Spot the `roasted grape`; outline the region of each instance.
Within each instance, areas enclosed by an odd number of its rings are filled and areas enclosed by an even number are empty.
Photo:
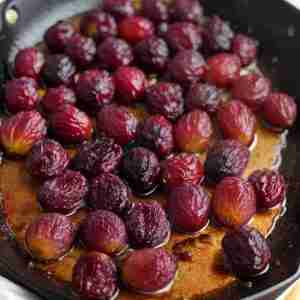
[[[70,39],[73,35],[75,32],[75,30],[71,23],[70,23],[66,21],[59,21],[48,29],[46,32],[44,39],[47,46],[51,52],[56,53],[63,53]]]
[[[66,104],[70,104],[74,105],[76,102],[76,96],[74,91],[64,85],[59,85],[61,86],[50,88],[48,89],[46,94],[42,100],[42,104],[44,109],[49,113],[52,113],[57,111],[61,108]]]
[[[200,160],[196,154],[181,153],[170,157],[162,163],[162,180],[166,187],[170,190],[175,187],[184,183],[191,183],[196,184],[201,183],[204,178],[204,172],[202,164]]]
[[[285,181],[283,176],[276,171],[265,169],[261,170],[257,170],[249,177],[249,181],[253,184],[257,197],[258,207],[264,209],[268,209],[273,207],[284,202],[286,194],[286,186]]]
[[[138,250],[129,254],[124,261],[121,272],[122,279],[125,284],[136,292],[144,294],[148,294],[158,292],[172,283],[176,273],[176,262],[174,257],[161,248],[157,249],[153,249],[148,249]]]
[[[165,21],[167,21],[169,17],[169,13],[167,4],[164,1],[160,0],[142,0],[142,12],[144,16],[150,19],[154,22],[157,23]]]
[[[76,64],[77,65],[82,68],[88,66],[94,60],[96,53],[96,45],[93,39],[84,36],[78,33],[75,33],[70,39],[67,44],[65,51]]]
[[[167,120],[164,116],[160,115],[154,115],[147,118],[141,126],[138,135],[138,140],[140,144],[150,149],[154,152],[161,157],[164,157],[168,155],[173,151],[174,145],[173,128],[172,123]]]
[[[115,70],[120,67],[130,65],[133,60],[133,55],[131,47],[127,42],[119,38],[109,37],[100,44],[97,49],[97,55],[98,61],[101,67],[107,68],[113,70]]]
[[[192,153],[201,152],[205,151],[208,147],[211,137],[213,133],[213,127],[209,116],[206,112],[199,110],[195,110],[182,116],[177,122],[174,128],[174,134],[176,145],[178,149],[184,152],[188,152]]]
[[[248,148],[244,145],[237,141],[233,140],[221,140],[210,147],[210,148],[207,154],[207,158],[204,166],[206,175],[209,183],[214,184],[220,182],[224,178],[228,176],[238,176],[242,175],[248,164],[250,156],[250,152]]]
[[[202,79],[206,69],[206,64],[204,59],[202,55],[198,52],[194,50],[183,50],[178,53],[170,62],[168,71],[172,79],[182,85],[187,86]]]
[[[233,85],[236,80],[240,77],[241,63],[239,57],[234,54],[226,53],[220,53],[210,57],[207,61],[207,71],[205,75],[206,79],[209,83],[214,84],[219,87],[229,87]]]
[[[89,12],[81,18],[80,29],[84,35],[94,39],[97,43],[98,42],[108,37],[115,36],[117,35],[117,24],[113,16],[107,13],[106,13],[99,9],[96,9]]]
[[[95,252],[91,252],[81,256],[77,262],[74,268],[72,280],[72,285],[75,291],[81,295],[84,299],[91,300],[99,299],[100,300],[104,300],[113,299],[118,293],[118,287],[117,268],[115,264],[111,258],[103,253]]]
[[[246,66],[253,62],[256,58],[257,54],[257,41],[243,34],[237,34],[233,40],[232,45],[232,49],[233,53],[234,53],[240,57],[243,66]]]
[[[119,215],[124,214],[128,208],[129,210],[130,204],[131,192],[128,186],[117,176],[113,174],[107,173],[103,173],[92,180],[90,187],[90,194],[88,204],[95,210],[99,209],[106,210],[113,212]]]
[[[3,120],[0,129],[0,138],[1,144],[7,154],[20,156],[24,156],[28,154],[32,148],[35,143],[43,139],[47,132],[46,121],[42,117],[37,111],[30,111],[26,112],[20,112],[13,116]]]
[[[92,135],[93,129],[92,123],[90,119],[86,114],[75,107],[71,105],[65,105],[63,108],[54,113],[50,117],[50,125],[53,132],[55,136],[62,142],[68,144],[81,143],[86,140],[90,139],[91,135]]]
[[[247,75],[242,76],[237,80],[234,83],[232,91],[233,97],[242,101],[246,103],[250,108],[254,110],[258,110],[261,108],[271,91],[271,81],[265,77],[262,76],[255,73],[252,73]]]
[[[187,183],[178,186],[171,190],[170,194],[168,195],[167,206],[167,211],[169,219],[175,230],[185,233],[194,233],[198,232],[204,228],[208,224],[208,220],[210,207],[210,201],[207,193],[200,187],[196,185]]]
[[[135,14],[135,10],[133,5],[133,1],[131,0],[104,0],[103,3],[103,9],[109,13],[110,13],[116,18],[119,20],[125,17],[129,17],[134,15]]]
[[[200,109],[205,111],[210,114],[214,114],[217,111],[218,107],[222,100],[222,91],[213,85],[205,83],[194,83],[190,88],[186,98],[185,104],[188,110],[191,111],[196,109]]]
[[[186,22],[179,22],[169,25],[169,26],[165,36],[166,40],[170,47],[171,48],[175,51],[179,51],[187,49],[191,49],[196,50],[202,45],[202,39],[201,32],[199,26],[196,25],[192,23]]]
[[[213,52],[226,51],[230,50],[232,42],[233,37],[234,39],[234,34],[229,24],[230,23],[225,22],[223,19],[218,16],[214,15],[207,20],[205,31],[205,46],[209,52]]]
[[[263,114],[268,123],[274,128],[274,130],[278,129],[282,129],[289,128],[293,126],[296,120],[297,116],[297,104],[293,98],[284,93],[271,93],[266,99],[263,105]]]
[[[132,189],[137,193],[142,195],[151,193],[158,185],[160,177],[160,165],[157,157],[154,153],[147,149],[142,147],[137,147],[130,150],[125,156],[123,160],[122,168],[122,172],[126,179],[129,183]]]
[[[72,82],[76,71],[76,67],[69,57],[63,54],[54,54],[56,55],[51,55],[47,57],[45,65],[42,74],[43,78],[48,85],[53,86],[57,86],[62,84],[66,85],[70,85]]]
[[[126,217],[126,226],[128,233],[131,245],[135,248],[146,248],[157,247],[167,242],[170,234],[170,226],[166,216],[165,212],[161,206],[158,202],[139,202],[141,203],[136,203],[130,212]]]
[[[116,72],[114,76],[114,80],[116,85],[117,101],[124,104],[131,104],[139,100],[143,97],[145,89],[147,84],[146,77],[143,71],[135,67],[120,67]]]
[[[22,77],[20,78],[14,79],[7,82],[5,86],[5,102],[8,109],[11,113],[17,113],[23,111],[28,111],[32,110],[36,108],[39,102],[39,98],[37,89],[38,89],[37,83],[34,79],[27,77]]]
[[[44,139],[33,146],[29,155],[26,162],[27,168],[30,173],[34,176],[41,179],[45,179],[60,175],[62,174],[67,167],[69,163],[69,158],[68,154],[61,145],[57,142],[53,140],[48,139]]]
[[[125,106],[118,106],[113,104],[103,107],[102,109],[97,115],[97,127],[100,134],[114,139],[117,143],[123,146],[134,140],[136,136],[138,124],[138,120],[134,114]]]
[[[102,173],[116,172],[120,164],[123,154],[123,149],[110,138],[103,138],[90,142],[86,142],[81,145],[78,150],[76,155],[73,159],[72,164],[72,168],[83,173],[87,176],[90,177],[96,176]]]
[[[149,37],[154,35],[154,26],[151,21],[143,17],[139,16],[131,16],[133,17],[128,17],[122,20],[119,24],[119,33],[121,37],[130,43],[135,44]]]
[[[245,227],[242,229],[227,233],[224,238],[222,242],[226,264],[231,270],[234,273],[238,276],[244,279],[248,279],[253,276],[256,276],[267,271],[270,263],[271,257],[271,252],[269,247],[265,239],[261,233],[257,230],[253,228]]]
[[[47,214],[43,214],[38,217],[29,226],[26,232],[25,239],[26,246],[27,250],[33,259],[45,262],[53,260],[57,260],[67,253],[71,248],[74,241],[76,232],[76,228],[68,218],[62,215],[54,213]]]
[[[177,21],[185,21],[190,22],[201,23],[203,20],[203,9],[199,1],[195,0],[175,0],[170,9],[171,11],[171,18]]]
[[[60,176],[48,180],[44,182],[40,189],[38,194],[38,198],[39,202],[44,209],[49,212],[55,212],[65,214],[73,214],[84,205],[84,202],[88,192],[88,183],[85,177],[84,177],[78,172],[68,170]]]
[[[218,222],[224,225],[229,227],[238,228],[248,223],[255,214],[256,212],[256,197],[254,189],[252,184],[238,177],[226,177],[217,185],[212,199],[212,208],[214,216]]]
[[[15,61],[14,69],[14,73],[16,77],[30,77],[37,80],[40,76],[40,74],[45,62],[45,58],[44,55],[39,49],[35,48],[26,48],[19,51],[16,56]]]
[[[111,212],[103,210],[98,210],[89,214],[83,223],[80,230],[80,239],[88,249],[88,250],[101,252],[105,253],[109,255],[116,255],[124,251],[128,246],[128,240],[125,226],[122,220],[118,216]]]
[[[134,49],[135,56],[139,64],[145,68],[150,71],[156,72],[160,72],[164,71],[167,65],[169,58],[169,49],[167,43],[161,38],[153,36],[143,40],[136,45]]]
[[[99,111],[105,104],[111,104],[115,91],[115,84],[113,79],[108,72],[104,70],[90,69],[81,74],[78,78],[76,86],[76,94],[79,100],[86,108],[93,112]]]
[[[236,140],[242,143],[247,146],[251,145],[254,139],[255,135],[257,122],[254,114],[242,101],[234,100],[229,102],[225,103],[219,108],[217,117],[218,119],[218,123],[225,138]]]
[[[146,103],[147,107],[151,113],[156,113],[164,115],[167,119],[174,120],[178,118],[182,114],[184,110],[184,101],[181,87],[177,84],[165,82],[161,82],[149,87],[146,91]]]

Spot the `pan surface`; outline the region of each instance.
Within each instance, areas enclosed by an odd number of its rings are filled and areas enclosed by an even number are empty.
[[[300,13],[295,9],[282,1],[264,1],[230,0],[225,1],[211,0],[202,1],[209,12],[221,15],[229,20],[241,30],[246,32],[250,30],[255,37],[260,41],[262,50],[260,61],[278,88],[300,99],[300,78],[298,74],[300,65],[298,57],[300,52]],[[273,251],[272,271],[258,280],[250,284],[239,284],[223,291],[212,299],[255,299],[273,299],[277,295],[300,275],[299,267],[300,259],[300,206],[297,202],[297,195],[300,190],[300,142],[299,135],[300,131],[299,124],[289,133],[288,146],[283,154],[282,170],[290,185],[288,197],[288,210],[285,217],[281,219],[271,237],[271,244]],[[7,2],[1,7],[2,25],[0,59],[4,61],[11,61],[17,49],[32,45],[41,40],[43,33],[47,27],[59,19],[63,19],[82,12],[100,4],[97,0],[74,1],[36,0],[16,0]],[[28,269],[27,263],[19,253],[11,247],[11,243],[1,239],[0,244],[0,272],[10,279],[25,286],[47,299],[74,299],[71,290],[64,285],[32,269]],[[10,25],[5,21],[6,11],[11,8],[15,9],[19,17],[16,25]]]

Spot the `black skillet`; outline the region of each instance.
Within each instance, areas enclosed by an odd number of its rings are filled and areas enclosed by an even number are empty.
[[[202,0],[209,14],[215,13],[223,16],[232,22],[236,29],[246,32],[250,31],[261,43],[260,63],[275,83],[276,87],[300,99],[300,12],[296,9],[282,0]],[[273,260],[271,270],[268,274],[250,283],[239,283],[234,286],[202,299],[233,300],[237,299],[250,300],[258,299],[273,300],[279,295],[300,276],[300,204],[297,195],[300,190],[300,123],[289,134],[287,149],[283,152],[282,170],[288,180],[289,187],[288,200],[288,210],[285,216],[280,221],[272,235],[270,241],[273,251]],[[56,21],[79,13],[96,6],[101,1],[97,0],[8,0],[0,5],[0,61],[9,62],[18,48],[29,46],[41,40],[42,34],[46,28]],[[0,274],[33,291],[46,299],[56,300],[63,299],[77,299],[72,293],[70,287],[47,277],[44,273],[29,268],[26,261],[10,242],[0,240]],[[18,21],[14,26],[6,21],[9,8],[15,10],[18,16]]]

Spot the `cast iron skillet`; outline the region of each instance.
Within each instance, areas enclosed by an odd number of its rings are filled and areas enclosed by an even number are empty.
[[[240,31],[250,31],[261,43],[260,61],[269,75],[276,84],[276,88],[283,90],[300,99],[300,78],[299,74],[300,66],[300,13],[293,7],[282,0],[228,0],[224,1],[216,0],[202,0],[208,14],[216,13],[225,17]],[[202,299],[214,299],[273,300],[286,288],[293,282],[300,277],[300,204],[297,195],[300,190],[300,127],[298,123],[289,135],[287,148],[283,154],[282,170],[288,180],[289,185],[288,202],[288,210],[285,217],[281,219],[271,237],[270,241],[273,251],[273,259],[271,271],[266,275],[249,284],[241,283]],[[5,62],[11,60],[17,48],[29,46],[40,40],[45,29],[59,19],[65,18],[92,8],[99,4],[99,0],[9,0],[0,6],[0,61]],[[77,299],[72,293],[70,287],[47,277],[44,273],[29,268],[28,264],[16,248],[6,241],[0,241],[0,273],[10,279],[33,291],[46,299],[56,300],[61,299]],[[14,8],[20,16],[16,25],[9,25],[4,18],[9,8]]]

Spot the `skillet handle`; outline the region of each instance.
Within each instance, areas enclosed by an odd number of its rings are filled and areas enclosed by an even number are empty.
[[[6,31],[12,31],[18,22],[19,17],[19,13],[18,9],[16,5],[16,1],[14,0],[0,0],[0,36],[1,40],[7,36]]]
[[[0,0],[0,45],[1,43],[0,52],[0,61],[2,62],[7,58],[6,55],[8,50],[8,46],[10,43],[11,37],[10,39],[11,34],[9,33],[12,33],[19,20],[20,15],[18,10],[15,4],[16,0]]]

